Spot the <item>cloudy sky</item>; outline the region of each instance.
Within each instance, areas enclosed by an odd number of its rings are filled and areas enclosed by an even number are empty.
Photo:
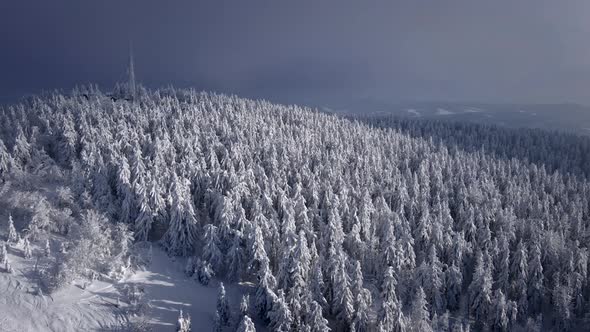
[[[95,82],[106,88],[125,77],[128,40],[133,39],[138,79],[150,88],[165,85],[188,86],[280,101],[323,104],[334,100],[368,98],[389,101],[430,100],[501,102],[576,102],[590,104],[590,0],[409,0],[405,1],[347,0],[217,0],[207,1],[103,0],[99,1],[31,0],[5,0],[0,3],[0,96],[10,96],[57,88],[69,89],[78,83]]]

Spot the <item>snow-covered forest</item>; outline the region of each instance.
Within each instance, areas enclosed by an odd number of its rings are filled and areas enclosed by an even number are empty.
[[[134,103],[109,96],[89,85],[66,95],[56,93],[30,99],[0,110],[0,241],[0,273],[10,273],[7,248],[18,245],[28,259],[32,244],[44,258],[36,268],[40,292],[48,294],[79,278],[118,277],[147,260],[136,247],[146,241],[161,245],[170,255],[186,261],[186,274],[204,286],[213,280],[229,284],[246,283],[253,285],[240,303],[228,304],[222,284],[214,323],[216,331],[252,331],[259,326],[270,331],[569,331],[590,330],[590,288],[588,250],[590,234],[590,138],[533,130],[512,130],[488,126],[377,118],[344,118],[296,106],[284,106],[230,96],[176,89],[140,90]],[[58,249],[49,244],[48,235],[60,239]],[[180,319],[179,330],[189,330],[186,320]]]

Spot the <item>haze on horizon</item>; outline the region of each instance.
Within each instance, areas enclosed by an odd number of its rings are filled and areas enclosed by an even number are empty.
[[[277,1],[175,1],[173,6],[162,1],[148,0],[77,2],[61,0],[47,1],[18,0],[1,2],[0,8],[0,99],[52,89],[71,89],[74,85],[92,82],[107,88],[124,79],[128,42],[133,39],[138,80],[150,87],[168,85],[218,91],[285,102],[328,104],[333,101],[367,98],[391,102],[409,100],[428,101],[432,100],[534,103],[552,103],[571,102],[590,104],[590,44],[586,41],[590,32],[590,3],[582,0],[560,1],[543,0],[491,1],[454,0],[384,1],[323,0]]]

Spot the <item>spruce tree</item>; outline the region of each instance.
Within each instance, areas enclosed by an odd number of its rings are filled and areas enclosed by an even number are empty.
[[[387,331],[394,332],[402,332],[407,330],[405,318],[402,311],[402,305],[398,298],[396,291],[397,280],[395,279],[393,267],[389,267],[386,271],[383,281],[382,290],[382,299],[381,306],[378,313],[378,331],[383,332]]]
[[[7,246],[4,242],[0,242],[0,266],[5,266],[8,260]]]
[[[492,277],[490,267],[483,261],[483,256],[480,251],[477,255],[474,276],[468,290],[470,307],[470,313],[473,314],[476,321],[481,322],[485,321],[489,312],[492,298]]]
[[[430,314],[428,308],[428,303],[424,291],[420,286],[416,291],[412,300],[410,310],[411,330],[417,332],[431,332],[433,331],[430,319]]]
[[[50,257],[51,255],[51,251],[50,242],[48,238],[45,243],[44,249],[44,253],[45,257]]]
[[[23,252],[24,256],[26,259],[30,259],[32,256],[32,249],[28,237],[25,237],[23,243]]]
[[[328,321],[323,317],[322,312],[322,308],[316,301],[312,301],[311,306],[311,312],[309,320],[309,325],[311,328],[311,332],[327,332],[331,330],[328,325]]]
[[[279,289],[277,295],[272,294],[272,306],[271,310],[267,313],[269,322],[269,326],[273,331],[282,332],[286,332],[290,331],[293,323],[293,317],[285,299],[283,291]]]
[[[220,283],[218,296],[217,301],[216,312],[218,313],[221,326],[229,326],[230,321],[231,319],[231,315],[228,302],[226,295],[225,289],[223,283]]]
[[[215,273],[219,273],[221,269],[224,260],[223,255],[220,249],[220,241],[218,235],[218,231],[217,227],[211,224],[209,224],[204,227],[205,232],[204,233],[203,242],[202,259],[205,264],[209,264]]]
[[[255,326],[251,319],[246,314],[242,319],[236,331],[237,332],[256,332]]]
[[[14,224],[13,219],[11,214],[9,214],[8,227],[8,231],[7,242],[10,244],[15,244],[18,240],[18,234],[14,226]]]

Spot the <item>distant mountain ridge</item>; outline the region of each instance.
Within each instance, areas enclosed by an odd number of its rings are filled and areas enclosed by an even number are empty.
[[[420,119],[432,119],[448,121],[463,121],[475,123],[492,124],[514,128],[534,128],[565,131],[585,135],[590,135],[590,106],[571,103],[547,104],[526,104],[459,102],[416,102],[394,103],[383,102],[369,99],[363,99],[342,106],[328,109],[328,111],[340,114],[391,115]]]

